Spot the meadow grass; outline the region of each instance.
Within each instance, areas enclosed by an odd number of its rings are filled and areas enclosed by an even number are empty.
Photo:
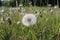
[[[34,7],[34,9],[33,9],[30,7],[22,7],[25,8],[27,13],[33,13],[36,9],[37,11],[37,9],[41,11],[41,13],[37,16],[37,20],[36,24],[32,25],[34,26],[27,27],[22,24],[23,23],[17,24],[17,20],[18,22],[20,19],[20,23],[22,19],[22,15],[20,15],[20,12],[15,11],[17,12],[11,11],[12,14],[10,16],[12,21],[12,25],[8,25],[8,22],[6,20],[4,24],[0,24],[0,40],[54,40],[54,38],[53,38],[58,32],[58,30],[60,26],[60,14],[59,10],[60,10],[59,8],[55,9],[52,7],[50,8],[54,11],[53,12],[52,14],[47,13],[47,14],[43,12],[43,9],[47,10],[51,7]],[[6,11],[4,12],[7,13],[9,12],[8,8],[5,8]],[[3,15],[4,14],[0,14],[0,19]],[[41,16],[42,16],[42,17],[41,18]]]

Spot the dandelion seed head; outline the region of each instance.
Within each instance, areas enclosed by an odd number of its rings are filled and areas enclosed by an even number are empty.
[[[23,16],[22,20],[22,24],[26,26],[28,26],[32,25],[36,23],[36,19],[35,15],[31,14],[27,14]]]

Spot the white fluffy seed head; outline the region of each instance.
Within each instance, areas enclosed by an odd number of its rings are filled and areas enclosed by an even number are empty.
[[[34,14],[27,14],[23,16],[22,20],[22,24],[26,26],[30,26],[36,23],[36,18]]]

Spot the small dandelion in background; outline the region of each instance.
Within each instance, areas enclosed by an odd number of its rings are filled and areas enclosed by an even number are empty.
[[[22,24],[26,26],[30,26],[36,23],[36,18],[34,14],[27,14],[23,16],[22,20]]]

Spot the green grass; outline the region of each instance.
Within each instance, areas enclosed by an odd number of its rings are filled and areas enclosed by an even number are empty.
[[[12,21],[12,25],[8,25],[8,22],[6,20],[4,24],[0,24],[0,40],[54,40],[54,38],[53,38],[58,32],[58,30],[60,26],[60,17],[59,19],[60,15],[60,12],[59,11],[60,9],[55,9],[52,7],[51,8],[53,11],[53,13],[49,15],[47,12],[47,14],[43,13],[42,9],[43,11],[43,9],[48,10],[50,8],[48,7],[34,7],[33,11],[31,7],[23,7],[25,8],[27,13],[31,12],[30,13],[32,12],[32,14],[34,10],[39,9],[42,13],[37,16],[37,20],[36,24],[32,25],[34,26],[27,27],[25,26],[21,23],[17,25],[17,21],[21,20],[20,21],[22,20],[22,15],[18,15],[21,13],[17,12],[14,13],[14,11],[10,11],[12,12],[12,15],[10,16]],[[6,10],[6,13],[10,12],[9,11],[7,7],[5,10]],[[1,15],[0,18],[3,16],[0,14]],[[48,19],[47,21],[45,20]],[[41,18],[41,16],[42,16],[42,17]]]

